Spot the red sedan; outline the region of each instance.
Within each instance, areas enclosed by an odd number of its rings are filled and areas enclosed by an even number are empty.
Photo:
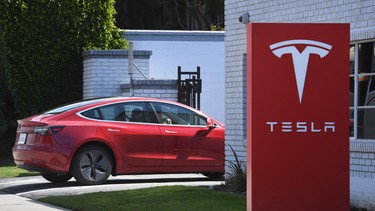
[[[224,153],[224,135],[225,129],[223,124],[192,108],[175,102],[148,98],[136,98],[114,97],[84,101],[60,107],[46,112],[42,114],[19,120],[15,145],[13,149],[13,155],[17,166],[27,170],[40,172],[43,177],[52,182],[66,182],[73,176],[78,182],[89,185],[104,183],[112,173],[112,175],[149,173],[201,173],[210,177],[218,177],[223,175],[225,158]]]

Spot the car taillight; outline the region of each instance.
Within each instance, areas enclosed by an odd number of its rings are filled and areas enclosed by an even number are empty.
[[[52,135],[57,133],[62,130],[65,126],[38,126],[33,129],[33,131],[34,133],[42,135]]]

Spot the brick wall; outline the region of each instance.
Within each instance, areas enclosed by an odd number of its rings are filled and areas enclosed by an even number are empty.
[[[177,87],[177,80],[134,80],[133,79],[132,84],[125,84],[121,86],[122,90],[122,96],[131,96],[131,93],[133,93],[133,96],[142,97],[158,98],[163,99],[174,101],[177,101],[177,96],[178,92]]]
[[[128,52],[124,50],[99,50],[95,51],[87,51],[83,53],[84,62],[83,93],[83,98],[86,99],[111,96],[124,96],[129,97],[133,96],[138,97],[146,97],[166,99],[173,101],[177,101],[177,80],[171,80],[165,79],[161,80],[147,79],[134,67],[133,72],[133,78],[131,81],[128,71]],[[134,62],[148,79],[149,78],[150,72],[150,61],[151,51],[134,51]]]
[[[83,99],[111,96],[119,96],[122,94],[120,86],[122,84],[130,83],[130,80],[128,72],[128,52],[125,50],[91,50],[83,53],[83,66],[84,70],[83,79]],[[134,61],[146,76],[149,76],[149,64],[151,53],[151,51],[134,51]],[[144,79],[140,72],[133,68],[133,79]]]
[[[365,143],[354,142],[350,143],[350,176],[362,177],[367,178],[375,178],[375,143]]]
[[[277,0],[273,1],[265,0],[225,0],[225,53],[226,99],[225,103],[226,109],[226,143],[231,145],[236,151],[241,161],[246,162],[246,67],[246,63],[244,58],[246,54],[246,26],[238,21],[238,17],[244,13],[249,12],[251,22],[286,22],[319,23],[329,22],[338,23],[351,23],[351,41],[371,39],[375,39],[375,0],[308,0],[304,1],[294,0]],[[359,174],[353,168],[359,169],[363,168],[367,169],[366,165],[361,166],[353,163],[359,160],[368,158],[357,158],[360,156],[366,157],[374,154],[375,150],[370,152],[366,151],[361,151],[362,148],[356,148],[356,144],[351,144],[352,174]],[[232,153],[227,145],[226,150],[226,160],[233,160]],[[368,168],[372,170],[371,175],[374,173],[373,168]],[[358,151],[352,151],[355,147]]]

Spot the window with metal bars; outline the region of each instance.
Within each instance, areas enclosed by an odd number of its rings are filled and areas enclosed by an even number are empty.
[[[375,68],[374,41],[368,41],[366,42],[353,43],[350,47],[350,106],[349,104],[350,110],[349,116],[350,120],[350,135],[352,140],[365,139],[375,140]]]

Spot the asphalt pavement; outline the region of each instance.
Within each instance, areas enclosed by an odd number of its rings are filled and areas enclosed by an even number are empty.
[[[53,184],[48,182],[39,176],[16,178],[0,179],[0,210],[9,211],[22,211],[27,210],[50,211],[55,211],[59,210],[66,211],[65,209],[46,204],[36,201],[37,199],[49,196],[66,195],[73,195],[103,191],[113,191],[135,189],[160,186],[175,185],[202,186],[209,186],[220,185],[224,183],[223,181],[214,181],[198,174],[167,174],[163,175],[136,175],[111,177],[106,184],[91,186],[84,186],[80,185],[73,179],[66,183],[62,184]],[[375,210],[375,179],[355,177],[351,177],[350,182],[350,200],[352,205],[369,210]]]

